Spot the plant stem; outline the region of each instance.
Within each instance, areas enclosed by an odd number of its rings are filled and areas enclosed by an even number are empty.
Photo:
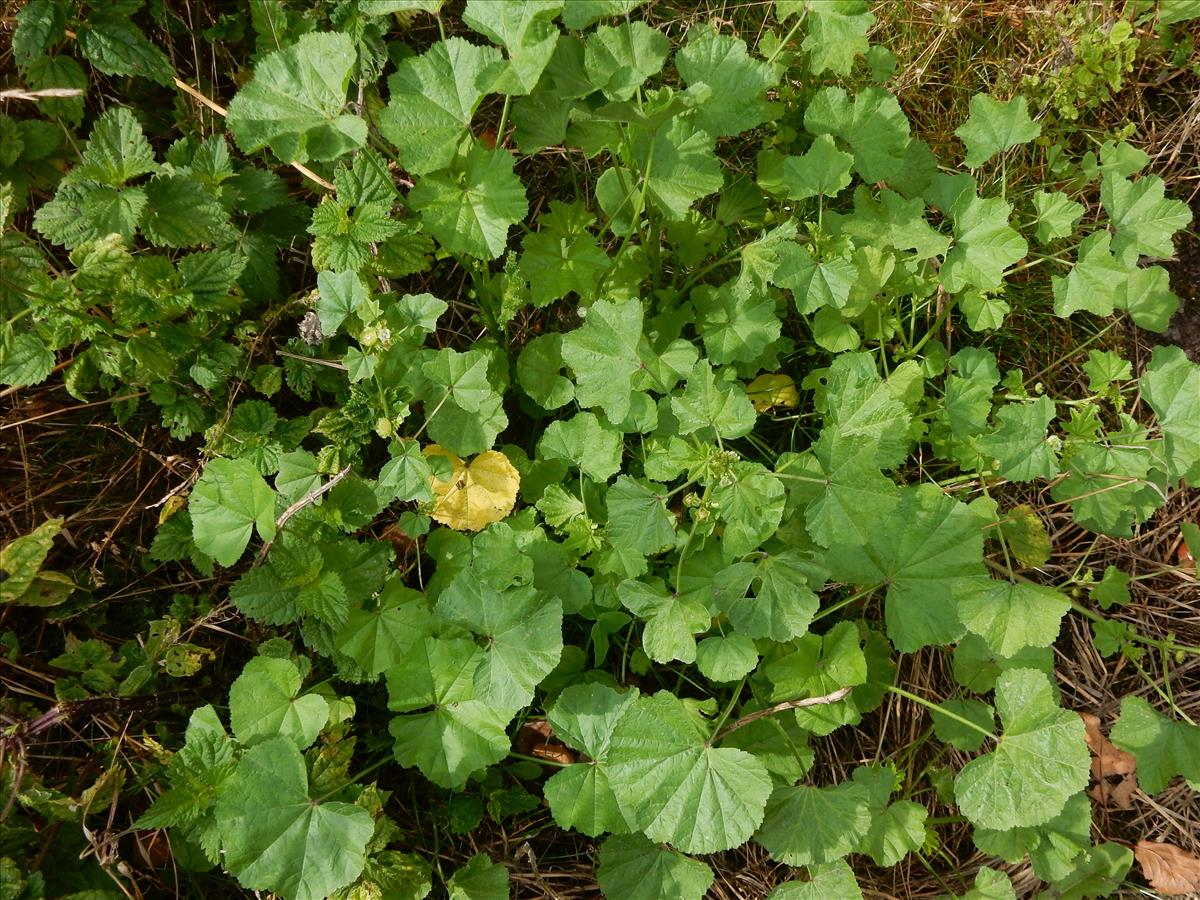
[[[949,718],[997,742],[999,738],[988,730],[964,717],[950,711],[932,701],[893,685],[887,685],[887,690]]]
[[[843,699],[852,691],[853,687],[843,687],[827,695],[816,697],[785,701],[763,709],[752,712],[738,719],[724,730],[711,739],[710,744],[718,743],[734,731],[757,720],[780,712],[807,707],[832,704]]]

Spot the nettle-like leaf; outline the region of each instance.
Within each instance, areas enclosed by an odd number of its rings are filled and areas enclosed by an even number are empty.
[[[977,826],[999,830],[1042,825],[1060,813],[1070,797],[1087,787],[1091,761],[1083,735],[1083,723],[1077,715],[1058,706],[1049,681],[1043,673],[1030,669],[1012,669],[1001,674],[996,685],[996,708],[1005,729],[994,750],[968,763],[955,779],[955,793],[962,813]]]
[[[389,695],[389,709],[403,713],[433,707],[429,711],[394,717],[388,729],[395,740],[394,755],[401,765],[418,767],[427,778],[443,787],[456,789],[465,784],[472,773],[500,761],[507,755],[510,745],[505,728],[514,710],[502,710],[477,698],[475,691],[476,672],[484,661],[484,651],[468,640],[429,638],[414,647],[401,661],[386,671]]]
[[[682,701],[665,691],[649,697],[639,697],[616,723],[610,739],[608,762],[609,781],[619,806],[628,821],[652,841],[667,842],[688,853],[707,853],[739,846],[758,828],[772,783],[764,766],[753,755],[734,748],[714,748],[708,744],[701,723]]]
[[[678,852],[655,844],[640,835],[617,835],[608,837],[600,847],[597,880],[606,897],[627,900],[659,900],[665,896],[682,900],[702,900],[714,880],[714,873],[706,863],[686,856]]]
[[[524,185],[513,172],[514,158],[510,152],[500,149],[491,151],[477,145],[455,166],[447,171],[426,175],[409,194],[409,203],[418,213],[429,232],[449,251],[487,260],[500,256],[506,248],[509,227],[525,218],[528,208]]]
[[[1167,718],[1158,713],[1143,699],[1133,696],[1127,696],[1122,699],[1120,714],[1110,733],[1110,740],[1121,749],[1133,753],[1137,760],[1138,781],[1142,788],[1151,794],[1163,791],[1174,776],[1182,775],[1194,789],[1200,790],[1200,726]]]
[[[303,757],[293,741],[277,736],[247,750],[222,788],[215,812],[220,826],[223,864],[246,889],[272,891],[289,900],[319,900],[355,880],[364,868],[366,845],[374,830],[372,816],[363,808],[344,802],[319,802],[309,796],[309,782]]]
[[[1018,95],[1006,102],[1001,102],[987,94],[976,94],[971,98],[969,119],[954,132],[963,141],[967,148],[965,163],[969,168],[978,168],[997,154],[1035,139],[1041,134],[1041,127],[1029,118],[1026,97]]]
[[[299,696],[302,676],[295,664],[289,660],[259,656],[249,661],[230,688],[230,723],[236,738],[246,747],[278,736],[293,741],[301,751],[312,743],[329,718],[329,705],[323,697],[312,693]]]
[[[283,161],[304,163],[310,160],[332,160],[366,144],[367,124],[361,117],[343,112],[350,75],[357,57],[355,46],[349,36],[341,33],[313,33],[302,36],[294,45],[269,55],[257,65],[253,79],[230,102],[227,122],[240,149],[249,154],[268,145]]]
[[[241,556],[249,542],[254,527],[263,540],[272,540],[276,534],[275,515],[275,495],[251,462],[244,460],[214,459],[207,464],[189,499],[189,506],[193,527],[193,540],[200,551],[212,557],[223,566],[232,566]]]
[[[379,117],[380,132],[396,147],[399,159],[410,172],[422,176],[450,165],[468,132],[468,126],[481,99],[495,89],[496,80],[507,67],[497,48],[476,46],[460,38],[452,38],[436,44],[420,56],[404,60],[388,80],[389,102]]]

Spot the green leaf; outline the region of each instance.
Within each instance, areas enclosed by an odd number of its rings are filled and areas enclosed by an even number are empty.
[[[463,866],[456,871],[446,883],[449,900],[506,900],[510,897],[508,869],[502,863],[494,863],[487,854],[482,852],[476,854]]]
[[[77,39],[81,50],[96,69],[108,75],[144,76],[162,85],[171,86],[174,76],[174,69],[168,56],[148,40],[141,30],[126,17],[115,11],[110,15],[93,13],[79,29]]]
[[[856,57],[867,52],[868,46],[866,35],[876,20],[865,0],[803,0],[803,7],[807,12],[805,38],[801,46],[809,55],[809,70],[815,76],[827,70],[839,75],[849,75]]]
[[[854,782],[866,787],[871,796],[872,818],[871,827],[858,849],[871,857],[878,866],[893,867],[909,853],[919,851],[925,841],[928,810],[919,804],[905,800],[888,803],[897,783],[897,772],[889,766],[858,766],[852,774]]]
[[[781,324],[776,312],[776,300],[770,293],[757,291],[744,281],[730,281],[719,287],[703,285],[693,289],[690,296],[697,313],[696,326],[702,337],[711,362],[716,365],[738,362],[754,363],[760,359],[768,346],[778,339],[781,332]]]
[[[1143,394],[1157,416],[1163,433],[1169,470],[1174,476],[1183,478],[1192,483],[1200,483],[1200,365],[1191,362],[1181,347],[1161,346],[1155,348],[1141,382]]]
[[[564,363],[561,351],[563,338],[559,332],[537,336],[522,348],[516,364],[517,380],[522,388],[535,403],[549,411],[564,406],[574,398],[575,392],[573,383],[561,373]]]
[[[995,580],[962,598],[958,605],[959,617],[968,630],[982,637],[996,656],[1010,657],[1026,647],[1048,647],[1058,638],[1062,618],[1071,606],[1070,601],[1055,589],[1027,583]]]
[[[43,605],[31,601],[35,599],[31,590],[56,537],[61,531],[64,519],[52,517],[30,532],[4,544],[0,551],[0,604],[19,603],[30,605]]]
[[[822,788],[804,785],[777,785],[771,795],[762,824],[754,838],[770,853],[772,858],[793,865],[810,865],[837,861],[853,851],[866,836],[872,823],[868,792],[860,783],[844,782],[833,787]]]
[[[1096,232],[1084,239],[1079,246],[1077,261],[1066,277],[1052,277],[1055,315],[1066,317],[1079,310],[1085,310],[1099,316],[1111,315],[1116,304],[1119,290],[1128,275],[1128,267],[1114,257],[1110,251],[1110,236],[1108,232]]]
[[[741,846],[759,825],[771,786],[770,776],[757,758],[739,749],[709,747],[697,720],[681,700],[665,691],[650,697],[640,697],[616,723],[610,742],[608,771],[612,788],[626,817],[652,841],[670,843],[687,853],[706,853]]]
[[[573,371],[576,385],[576,399],[584,408],[601,407],[610,422],[621,422],[629,412],[633,376],[642,366],[637,350],[642,331],[643,311],[641,302],[615,302],[601,300],[589,307],[583,325],[562,337],[562,358]]]
[[[854,191],[854,214],[840,223],[840,230],[865,244],[890,247],[897,250],[912,251],[914,259],[926,259],[944,254],[950,245],[949,239],[931,227],[925,217],[925,202],[919,198],[907,200],[892,190],[883,190],[876,199],[867,185],[859,185]]]
[[[674,660],[690,663],[696,661],[697,647],[694,635],[708,630],[711,624],[711,616],[706,606],[692,595],[669,592],[659,579],[653,585],[627,578],[618,585],[617,594],[622,604],[646,623],[641,640],[647,656],[659,663],[668,663]]]
[[[538,458],[564,460],[579,469],[585,475],[598,482],[605,482],[620,470],[623,447],[622,436],[616,429],[602,422],[592,413],[582,412],[568,420],[556,420],[547,427],[537,445]]]
[[[1200,726],[1163,717],[1144,700],[1133,695],[1122,698],[1120,714],[1110,733],[1110,740],[1120,749],[1133,753],[1137,761],[1138,782],[1144,791],[1155,795],[1164,790],[1175,775],[1182,775],[1195,790],[1200,784]]]
[[[806,109],[804,119],[805,128],[813,135],[830,134],[848,143],[855,160],[855,169],[865,182],[885,181],[902,170],[909,139],[909,124],[895,97],[882,89],[871,87],[857,93],[852,103],[842,87],[827,87],[817,92]]]
[[[223,852],[222,862],[245,889],[273,891],[290,900],[318,900],[353,882],[364,869],[366,845],[375,828],[370,814],[362,807],[340,802],[318,802],[310,797],[304,759],[292,741],[279,736],[247,749],[221,792],[216,808]]]
[[[1026,98],[1020,94],[1005,102],[1001,102],[989,95],[980,93],[973,96],[970,102],[970,115],[966,122],[955,131],[966,147],[965,165],[970,168],[978,168],[999,153],[1033,140],[1041,134],[1041,127],[1029,117]]]
[[[750,674],[758,664],[759,656],[753,640],[745,635],[733,634],[725,636],[711,636],[701,641],[697,646],[697,666],[701,673],[711,681],[722,683],[730,683]]]
[[[590,83],[612,100],[622,101],[629,100],[646,79],[661,70],[670,49],[669,39],[664,34],[640,21],[627,21],[618,26],[600,26],[587,37],[585,44],[584,66]]]
[[[1005,269],[1025,256],[1029,245],[1008,223],[1011,206],[1001,198],[981,199],[972,192],[964,192],[954,204],[951,211],[954,227],[955,244],[946,256],[941,273],[943,284],[947,290],[956,293],[969,285],[987,291],[1002,285]]]
[[[800,551],[790,549],[774,554],[762,553],[754,563],[736,563],[719,573],[716,579],[716,601],[738,633],[753,638],[764,638],[782,642],[801,636],[806,632],[819,606],[819,600],[809,583],[814,567]],[[754,597],[747,596],[749,587],[757,581]]]
[[[361,313],[368,322],[378,316],[378,306],[371,299],[366,288],[354,271],[338,272],[318,272],[317,280],[319,294],[316,307],[320,320],[322,332],[327,339],[333,337],[347,317]]]
[[[1101,184],[1101,201],[1115,230],[1113,245],[1114,255],[1124,258],[1128,249],[1139,255],[1166,258],[1174,255],[1173,234],[1192,222],[1192,212],[1183,200],[1165,199],[1165,184],[1159,176],[1145,176],[1135,182],[1107,172]]]
[[[866,543],[875,527],[899,502],[899,490],[890,479],[882,475],[875,461],[878,452],[876,442],[870,439],[841,437],[834,430],[825,430],[812,449],[820,468],[810,474],[825,484],[811,494],[812,498],[805,509],[805,523],[810,536],[823,546],[830,547],[836,544],[859,545]],[[788,473],[782,473],[786,482]]]
[[[505,251],[509,227],[522,220],[529,209],[523,184],[513,171],[514,159],[511,153],[502,149],[491,151],[477,145],[452,170],[426,175],[410,193],[408,199],[412,208],[418,212],[426,228],[450,252],[470,255],[483,260],[495,259]]]
[[[518,4],[493,3],[486,0],[469,0],[462,17],[465,24],[508,50],[509,68],[497,81],[494,90],[511,95],[522,95],[531,93],[537,85],[544,70],[555,50],[560,32],[553,22],[563,7],[563,0],[536,0],[530,3]]]
[[[973,594],[986,573],[982,560],[983,540],[978,521],[969,508],[928,484],[902,487],[900,503],[886,519],[882,519],[864,547],[834,545],[825,556],[834,580],[864,585],[887,586],[885,613],[888,635],[898,651],[911,652],[924,646],[950,644],[964,633],[957,609],[960,598]]]
[[[1059,468],[1054,444],[1058,439],[1047,439],[1046,430],[1055,415],[1055,402],[1048,397],[1043,396],[1031,403],[1010,403],[1000,407],[996,414],[996,428],[990,433],[980,437],[978,443],[980,452],[993,460],[994,469],[1001,477],[1018,482],[1026,482],[1041,478],[1049,480],[1058,474]]]
[[[690,29],[685,43],[675,56],[675,64],[680,76],[689,87],[702,83],[713,89],[711,95],[699,105],[694,120],[704,130],[715,137],[736,135],[754,128],[768,120],[772,111],[764,96],[767,89],[777,83],[777,77],[767,63],[750,58],[745,42],[739,38],[719,34],[711,24],[701,24]]]
[[[660,900],[667,897],[677,900],[702,900],[714,880],[714,875],[710,867],[702,861],[690,858],[676,851],[655,844],[640,835],[618,835],[609,836],[600,847],[597,880],[605,896],[614,900]]]
[[[723,183],[720,163],[714,151],[714,138],[689,118],[674,118],[668,126],[651,133],[640,130],[633,143],[632,154],[628,161],[643,175],[646,194],[668,219],[677,221],[685,218],[694,202],[720,189]]]
[[[1038,222],[1035,234],[1039,243],[1048,244],[1055,240],[1070,236],[1085,211],[1083,205],[1070,199],[1062,192],[1037,191],[1033,196],[1033,201],[1038,217]]]
[[[741,556],[755,549],[775,532],[781,522],[786,499],[784,487],[774,474],[760,464],[742,461],[734,464],[728,476],[713,490],[712,499],[717,506],[726,525],[722,538],[724,549],[733,556]]]
[[[111,106],[97,121],[84,148],[80,165],[71,170],[64,179],[65,183],[90,180],[117,187],[136,177],[157,171],[159,167],[154,158],[154,152],[144,135],[141,125],[128,108]]]
[[[513,710],[501,710],[476,698],[474,683],[484,657],[484,651],[467,640],[426,638],[397,664],[386,671],[390,710],[404,712],[432,707],[429,711],[393,718],[388,729],[395,740],[394,755],[401,765],[418,767],[425,776],[442,787],[457,789],[464,785],[472,773],[502,760],[509,753],[510,745],[505,729]]]
[[[433,499],[431,484],[432,473],[427,460],[422,453],[419,443],[414,440],[406,440],[390,448],[391,458],[381,469],[377,486],[381,496],[389,502],[393,500],[428,502]]]
[[[146,217],[140,226],[146,238],[156,245],[175,248],[217,243],[230,236],[227,212],[216,197],[196,180],[185,176],[160,174],[151,179],[145,186]]]
[[[708,359],[700,359],[689,374],[685,391],[671,397],[670,403],[672,411],[678,421],[679,435],[698,433],[701,439],[710,439],[713,435],[728,439],[744,436],[753,430],[757,417],[751,402],[740,384],[717,380]]]
[[[907,458],[909,446],[907,432],[911,418],[891,382],[884,382],[878,375],[872,356],[866,353],[846,354],[837,356],[827,372],[826,427],[837,437],[850,442],[864,440],[878,445],[875,461],[879,468],[891,468],[899,465]]]
[[[647,0],[573,0],[565,4],[562,16],[564,24],[569,28],[575,30],[582,30],[600,19],[627,15]]]
[[[613,545],[645,555],[656,553],[675,541],[675,516],[665,506],[667,491],[663,486],[621,475],[608,490],[606,498],[608,517],[607,535]]]
[[[773,686],[770,698],[773,703],[801,698],[827,695],[846,687],[853,687],[866,683],[868,675],[866,658],[858,631],[852,622],[840,622],[823,635],[808,633],[792,642],[791,651],[767,664],[764,673]],[[794,715],[800,727],[824,735],[850,720],[856,711],[852,698],[838,703],[794,711]]]
[[[66,8],[54,0],[31,0],[16,13],[16,29],[12,35],[12,47],[14,62],[22,69],[26,69],[36,60],[44,55],[52,46],[63,38],[67,23]]]
[[[269,55],[256,66],[253,79],[234,97],[229,106],[227,123],[240,149],[248,154],[267,146],[283,161],[303,163],[312,160],[333,160],[363,146],[367,137],[367,122],[360,117],[343,112],[348,84],[358,54],[350,36],[340,33],[311,33],[303,36],[293,45]]]
[[[189,499],[189,509],[193,524],[193,540],[200,551],[212,557],[223,566],[232,566],[240,557],[248,544],[254,527],[263,540],[273,540],[276,532],[275,517],[275,495],[250,461],[242,460],[214,459],[207,464]]]
[[[29,332],[14,333],[6,329],[0,341],[0,384],[16,387],[22,387],[41,383],[49,376],[55,365],[55,356],[37,335]]]
[[[535,687],[558,665],[562,650],[562,602],[529,586],[509,589],[501,593],[482,580],[473,567],[463,571],[442,591],[435,609],[435,615],[481,636],[486,649],[473,675],[475,698],[500,711],[515,712],[533,700]]]
[[[404,587],[399,579],[389,581],[380,597],[369,606],[364,603],[351,608],[346,623],[335,635],[334,644],[337,651],[353,659],[368,675],[375,677],[400,662],[420,643],[433,632],[433,620],[429,609],[420,593]]]
[[[968,763],[955,778],[955,793],[962,813],[977,826],[999,830],[1042,825],[1060,813],[1070,797],[1087,787],[1091,760],[1083,736],[1083,723],[1076,714],[1058,707],[1049,681],[1043,673],[1030,669],[1013,669],[1000,674],[996,689],[996,707],[1005,730],[994,750]]]
[[[301,750],[311,745],[329,718],[329,707],[325,699],[315,694],[299,695],[302,679],[299,669],[290,660],[258,656],[250,660],[230,688],[230,723],[236,738],[246,747],[278,737],[289,739]]]
[[[520,266],[521,275],[529,281],[532,301],[539,308],[574,291],[583,300],[592,300],[603,276],[609,269],[611,260],[598,245],[596,239],[586,228],[594,222],[594,216],[577,206],[568,206],[558,201],[550,201],[550,211],[538,218],[541,230],[527,234],[524,240]]]
[[[843,859],[830,863],[808,866],[810,881],[792,880],[779,885],[767,896],[767,900],[825,900],[832,897],[842,898],[842,900],[861,900],[863,895],[851,868]]]
[[[544,793],[556,822],[562,829],[575,828],[588,836],[596,836],[606,831],[617,833],[628,831],[629,827],[612,792],[607,765],[611,736],[616,724],[632,706],[637,692],[620,692],[598,684],[578,684],[564,689],[547,713],[555,734],[570,746],[584,753],[590,761],[573,764],[557,771],[545,784]]]
[[[936,708],[931,708],[930,712],[935,734],[939,740],[956,748],[968,752],[977,752],[990,734],[995,732],[995,719],[993,706],[976,700],[951,698],[940,702]],[[964,719],[978,726],[974,729],[960,720]],[[958,718],[951,718],[949,714],[952,714]]]
[[[779,264],[771,278],[774,283],[791,291],[798,311],[804,314],[813,313],[824,307],[842,308],[847,305],[851,290],[858,275],[856,268],[850,261],[840,257],[816,260],[809,249],[789,242],[778,249]]]
[[[422,175],[449,166],[468,132],[468,127],[481,99],[495,88],[496,80],[507,68],[498,49],[473,45],[461,38],[455,37],[435,44],[422,55],[403,60],[388,80],[390,102],[380,115],[379,124],[381,132],[396,148],[401,163],[412,173]]]
[[[796,201],[819,195],[833,197],[850,184],[854,157],[837,149],[834,139],[828,134],[822,134],[816,138],[808,150],[800,157],[786,156],[779,158],[777,165],[771,157],[760,154],[759,163],[758,183],[764,190]]]

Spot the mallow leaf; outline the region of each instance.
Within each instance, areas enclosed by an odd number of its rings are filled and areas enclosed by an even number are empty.
[[[844,782],[832,787],[819,787],[804,785],[776,785],[767,805],[764,819],[754,838],[776,859],[791,865],[810,865],[837,861],[852,852],[866,836],[872,824],[869,792],[861,784]]]
[[[1116,255],[1123,257],[1128,249],[1139,255],[1158,257],[1171,257],[1174,252],[1172,235],[1192,221],[1192,213],[1183,200],[1165,199],[1165,184],[1159,176],[1145,176],[1135,182],[1111,173],[1106,173],[1101,184],[1101,201],[1115,230],[1113,249]]]
[[[254,527],[264,540],[272,540],[276,534],[275,513],[275,495],[252,463],[243,459],[234,460],[218,458],[207,463],[199,480],[190,495],[189,506],[193,527],[193,539],[197,548],[224,566],[232,566],[240,557],[248,544]]]
[[[981,93],[973,96],[970,102],[970,115],[967,121],[954,132],[968,148],[964,163],[970,168],[977,168],[999,153],[1037,138],[1041,132],[1040,126],[1029,118],[1026,97],[1019,95],[1005,102],[998,101],[990,95]]]
[[[489,0],[469,0],[463,15],[463,23],[507,49],[510,65],[498,79],[494,90],[513,95],[530,94],[537,85],[542,73],[554,52],[560,32],[553,22],[563,7],[563,0],[536,0],[520,4],[496,3]]]
[[[976,826],[997,830],[1043,825],[1060,813],[1070,797],[1086,788],[1090,771],[1090,756],[1084,738],[1084,726],[1078,715],[1059,707],[1046,674],[1036,670],[1023,668],[1004,671],[997,680],[995,705],[1004,729],[994,750],[969,762],[955,778],[955,792],[961,812]]]
[[[308,776],[300,750],[288,738],[276,737],[248,749],[221,791],[216,808],[223,852],[222,862],[245,889],[275,892],[288,900],[320,900],[354,881],[364,869],[366,844],[374,832],[374,821],[366,809],[344,802],[318,802],[309,796]]]
[[[643,308],[640,302],[616,302],[601,300],[591,306],[583,325],[563,337],[561,351],[563,360],[572,370],[576,384],[576,399],[584,408],[601,407],[610,421],[619,423],[629,412],[633,375],[642,367],[638,353],[638,341],[642,334]]]
[[[620,101],[629,100],[646,79],[661,70],[671,47],[666,35],[640,21],[628,21],[616,26],[601,26],[588,36],[585,44],[584,67],[591,84],[610,99]]]
[[[287,659],[258,656],[251,659],[231,686],[229,703],[230,723],[236,738],[246,747],[278,736],[290,739],[301,751],[313,742],[329,717],[329,705],[325,699],[315,694],[300,695],[302,676],[296,665]]]
[[[1181,347],[1161,346],[1155,348],[1142,380],[1142,392],[1157,416],[1163,433],[1169,469],[1173,475],[1187,479],[1191,483],[1200,483],[1200,365],[1191,362]]]
[[[302,163],[312,160],[333,160],[364,145],[367,135],[367,122],[360,117],[342,112],[351,73],[357,58],[356,48],[349,36],[341,33],[311,33],[303,36],[292,46],[270,54],[257,65],[253,79],[234,97],[229,106],[227,123],[241,151],[250,153],[269,145],[274,153],[284,161]]]
[[[1121,749],[1133,753],[1137,760],[1138,784],[1151,795],[1164,790],[1175,775],[1181,775],[1195,788],[1200,788],[1200,726],[1164,717],[1154,710],[1144,699],[1134,696],[1127,696],[1122,699],[1120,714],[1110,733],[1110,740]]]
[[[660,900],[667,897],[679,900],[702,900],[714,880],[714,875],[710,867],[702,861],[690,858],[675,850],[654,844],[643,836],[615,834],[607,838],[600,847],[597,880],[606,897],[624,900]]]
[[[1010,657],[1027,647],[1048,647],[1057,639],[1063,617],[1071,605],[1067,598],[1052,588],[1029,583],[994,580],[979,585],[978,589],[959,600],[959,617],[969,631],[982,637],[996,656]]]
[[[867,52],[869,45],[866,36],[875,20],[866,0],[802,0],[802,7],[807,9],[806,36],[801,46],[809,55],[809,69],[814,76],[828,70],[839,75],[849,75],[856,57]]]
[[[745,42],[739,38],[719,34],[711,24],[703,24],[689,30],[685,44],[675,56],[675,66],[686,85],[707,84],[713,91],[700,105],[695,114],[696,124],[715,137],[736,135],[762,124],[770,115],[770,106],[765,99],[766,89],[777,83],[777,77],[766,63],[749,56]]]
[[[854,168],[866,182],[886,180],[901,171],[910,137],[910,125],[894,95],[879,88],[871,87],[857,93],[852,102],[842,87],[827,87],[818,91],[805,111],[804,122],[806,129],[813,135],[830,134],[846,142],[854,156]]]
[[[762,763],[752,755],[736,748],[712,748],[699,720],[680,699],[665,691],[649,697],[639,697],[615,726],[609,748],[609,779],[620,807],[628,820],[652,841],[667,842],[688,853],[709,853],[742,845],[759,826],[771,787],[771,778]]]

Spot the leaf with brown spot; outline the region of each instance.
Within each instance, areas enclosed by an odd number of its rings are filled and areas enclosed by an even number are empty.
[[[1134,854],[1150,886],[1165,895],[1182,895],[1200,891],[1200,858],[1170,843],[1141,840],[1134,848]]]
[[[1136,772],[1136,759],[1132,754],[1118,749],[1101,731],[1099,718],[1089,713],[1078,713],[1085,724],[1085,740],[1092,753],[1091,774],[1095,784],[1089,791],[1089,795],[1102,805],[1122,809],[1131,809],[1133,805],[1132,798],[1138,787]]]

